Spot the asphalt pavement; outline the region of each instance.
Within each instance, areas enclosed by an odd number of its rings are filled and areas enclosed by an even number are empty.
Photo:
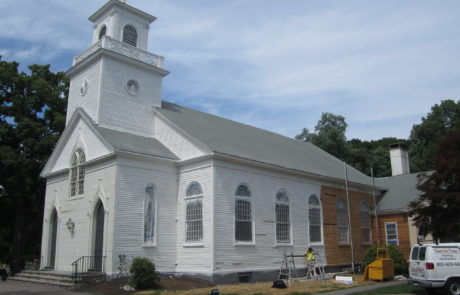
[[[93,293],[79,292],[64,288],[50,285],[31,283],[15,281],[8,280],[6,281],[0,281],[0,294],[3,295],[94,295]]]

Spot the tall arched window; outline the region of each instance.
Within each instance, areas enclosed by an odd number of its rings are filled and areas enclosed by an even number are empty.
[[[84,165],[85,161],[85,155],[82,149],[79,148],[73,153],[71,161],[70,178],[70,196],[82,195],[84,192],[85,167]]]
[[[281,189],[277,192],[276,197],[275,213],[276,217],[276,243],[290,243],[290,222],[289,199],[287,193],[284,189]]]
[[[360,204],[360,221],[361,225],[362,241],[363,244],[370,244],[371,242],[371,220],[370,216],[369,207],[367,203],[363,201]]]
[[[321,217],[321,205],[319,200],[317,196],[313,194],[309,197],[308,202],[308,209],[309,229],[309,233],[310,243],[318,243],[322,242]]]
[[[253,242],[253,226],[252,207],[251,194],[249,189],[247,185],[242,184],[237,187],[235,194],[235,242]]]
[[[98,38],[99,40],[104,36],[106,35],[106,31],[107,29],[105,25],[103,25],[99,32],[99,36]]]
[[[130,45],[135,46],[137,45],[137,33],[136,29],[132,26],[130,25],[126,25],[123,30],[123,42],[124,42]]]
[[[349,241],[348,219],[348,214],[347,203],[344,199],[340,198],[338,198],[336,204],[336,214],[337,218],[336,223],[337,227],[338,241],[340,243],[348,243]]]
[[[144,212],[144,245],[155,245],[155,220],[156,212],[155,187],[152,183],[145,188]]]
[[[191,182],[186,190],[186,233],[185,242],[201,242],[203,238],[203,233],[202,210],[203,192],[201,186],[198,182]]]

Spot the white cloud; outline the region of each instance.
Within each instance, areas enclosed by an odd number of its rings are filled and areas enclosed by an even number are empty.
[[[172,72],[165,80],[165,97],[187,105],[194,105],[204,110],[293,136],[303,127],[312,128],[323,112],[332,112],[344,115],[349,123],[349,130],[353,137],[378,138],[385,136],[407,136],[415,118],[425,115],[433,104],[448,98],[458,99],[460,91],[458,53],[460,49],[460,2],[452,0],[441,1],[347,1],[295,0],[287,2],[271,0],[214,1],[210,0],[187,1],[129,0],[129,4],[153,14],[159,18],[151,27],[150,50],[166,57],[166,68]],[[51,60],[63,52],[73,51],[75,55],[89,46],[92,27],[86,18],[106,2],[101,0],[62,1],[54,0],[3,0],[0,4],[0,37],[31,42],[30,48],[2,48],[5,55],[15,53],[17,57],[44,58]]]

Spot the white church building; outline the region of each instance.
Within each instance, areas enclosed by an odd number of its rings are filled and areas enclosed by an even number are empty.
[[[111,0],[88,18],[94,25],[92,45],[73,60],[73,66],[67,71],[70,81],[66,127],[41,175],[47,182],[40,268],[69,272],[78,261],[91,260],[91,267],[111,276],[118,274],[119,254],[129,258],[140,256],[152,259],[158,271],[169,274],[201,276],[217,282],[236,281],[243,276],[252,280],[271,279],[279,269],[283,251],[303,254],[310,245],[319,253],[323,263],[331,267],[338,267],[362,259],[362,253],[372,242],[370,209],[373,205],[371,179],[352,167],[346,166],[349,190],[345,190],[344,163],[310,143],[301,142],[267,131],[165,101],[162,96],[162,80],[169,72],[163,68],[163,58],[147,51],[149,28],[155,17],[117,0]],[[376,188],[379,195],[383,188]],[[299,267],[305,262],[298,260]]]

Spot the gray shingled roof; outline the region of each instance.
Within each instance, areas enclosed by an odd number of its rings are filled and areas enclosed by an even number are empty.
[[[375,181],[376,185],[389,188],[383,197],[379,202],[377,206],[377,210],[382,211],[401,211],[406,209],[408,204],[419,196],[420,192],[416,189],[417,181],[417,175],[420,173],[409,174],[389,177],[380,178],[376,178]]]
[[[99,132],[107,142],[111,144],[116,150],[129,152],[159,157],[176,160],[179,159],[174,154],[156,139],[127,133],[110,129],[105,128],[95,125],[95,126]]]
[[[312,144],[303,142],[261,129],[198,111],[168,102],[162,101],[162,107],[155,110],[183,131],[207,147],[212,151],[247,159],[314,174],[339,179],[345,179],[343,162]],[[369,185],[373,182],[369,177],[352,167],[348,165],[348,177],[350,182]]]

